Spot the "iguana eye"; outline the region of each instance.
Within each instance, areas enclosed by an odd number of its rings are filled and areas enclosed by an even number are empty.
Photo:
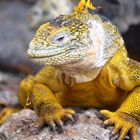
[[[64,40],[64,36],[60,37],[57,39],[57,41],[62,42]]]
[[[60,34],[58,35],[54,38],[52,42],[55,44],[60,43],[66,43],[69,39],[69,38],[68,34]]]

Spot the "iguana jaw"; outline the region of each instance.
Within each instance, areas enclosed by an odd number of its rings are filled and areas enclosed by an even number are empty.
[[[45,65],[61,65],[74,63],[82,60],[85,58],[86,47],[82,47],[80,46],[79,48],[78,44],[76,45],[67,46],[59,47],[41,47],[37,49],[32,49],[34,48],[38,48],[36,47],[30,46],[27,52],[29,57],[30,57],[31,61],[33,61],[33,62]]]

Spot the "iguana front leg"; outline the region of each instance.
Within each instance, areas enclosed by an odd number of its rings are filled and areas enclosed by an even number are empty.
[[[69,109],[63,109],[61,105],[60,105],[56,99],[54,94],[52,92],[46,85],[38,83],[36,83],[33,88],[32,95],[32,101],[34,110],[35,110],[39,117],[41,122],[41,124],[46,123],[50,126],[53,131],[56,131],[57,128],[58,132],[61,132],[62,130],[63,120],[69,119],[73,119],[75,112],[73,110]]]
[[[114,135],[119,132],[120,132],[119,140],[123,140],[125,136],[128,132],[130,132],[130,136],[132,140],[136,140],[138,139],[137,136],[138,128],[140,125],[138,121],[140,121],[140,87],[136,87],[131,93],[130,92],[127,98],[116,112],[111,112],[106,110],[102,110],[101,113],[108,118],[104,123],[106,125],[114,125],[114,130],[112,132],[113,136]]]

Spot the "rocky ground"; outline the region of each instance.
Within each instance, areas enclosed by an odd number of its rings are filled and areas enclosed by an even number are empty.
[[[27,57],[26,53],[28,46],[29,43],[33,36],[34,32],[29,30],[27,18],[28,9],[31,7],[29,5],[21,1],[16,0],[10,1],[6,0],[8,1],[0,1],[0,69],[8,70],[11,71],[15,70],[18,71],[22,71],[26,73],[31,73],[33,69],[37,69],[37,65],[34,65]]]
[[[112,128],[113,127],[104,128],[102,124],[102,120],[98,119],[96,115],[96,114],[100,113],[96,110],[92,109],[84,110],[80,110],[79,114],[78,112],[79,117],[77,121],[74,125],[68,125],[64,127],[64,132],[61,134],[51,132],[47,126],[46,126],[42,128],[38,128],[34,127],[34,123],[37,121],[37,117],[34,111],[27,109],[25,109],[21,111],[21,112],[13,114],[0,128],[0,140],[104,140],[114,140],[118,137],[116,136],[111,138],[110,135]],[[125,140],[128,140],[128,137],[126,137]]]
[[[16,106],[18,103],[17,94],[19,81],[22,79],[20,78],[24,76],[20,74],[15,74],[17,75],[10,73],[8,73],[0,71],[0,105],[3,104],[7,106]]]

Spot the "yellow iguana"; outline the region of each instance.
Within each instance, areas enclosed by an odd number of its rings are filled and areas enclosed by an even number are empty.
[[[81,106],[82,107],[91,107],[101,109],[101,113],[109,119],[104,121],[104,125],[115,125],[111,135],[121,132],[118,139],[122,140],[127,133],[130,132],[130,136],[132,140],[137,140],[137,131],[139,126],[140,116],[140,64],[137,62],[127,57],[127,52],[125,48],[123,40],[116,27],[109,21],[105,18],[97,14],[95,9],[89,0],[81,0],[78,6],[72,14],[60,16],[49,22],[41,26],[38,30],[35,36],[31,42],[28,51],[28,55],[33,62],[45,65],[45,67],[34,76],[29,76],[21,82],[19,89],[19,100],[22,106],[26,106],[30,108],[33,108],[38,115],[41,123],[47,123],[53,128],[56,126],[62,127],[64,117],[65,118],[73,118],[75,113],[72,109],[65,109],[65,107]],[[4,111],[7,115],[9,110],[8,109]]]

